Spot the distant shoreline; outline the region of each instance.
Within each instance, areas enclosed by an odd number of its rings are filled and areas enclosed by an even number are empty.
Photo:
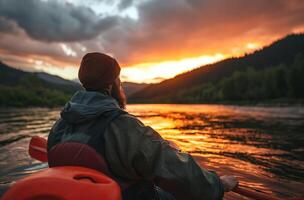
[[[281,107],[288,106],[304,106],[304,99],[293,99],[281,98],[279,99],[273,99],[257,101],[221,101],[207,102],[209,101],[203,102],[168,102],[170,101],[164,102],[159,101],[151,102],[128,102],[128,104],[186,104],[201,104],[220,105],[228,105],[247,106],[283,106]]]
[[[304,99],[287,99],[281,100],[273,99],[275,100],[260,101],[256,102],[244,101],[231,102],[233,101],[217,102],[140,102],[142,103],[136,102],[127,102],[127,105],[133,105],[158,104],[168,104],[189,105],[221,105],[234,106],[265,107],[304,107]],[[61,105],[56,105],[52,106],[44,105],[33,105],[13,106],[8,106],[0,105],[0,109],[6,109],[31,108],[46,108],[53,109],[57,108],[64,107],[65,104]]]

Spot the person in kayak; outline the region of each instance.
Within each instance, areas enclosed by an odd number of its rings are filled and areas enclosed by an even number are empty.
[[[95,52],[84,55],[80,66],[78,76],[84,90],[76,92],[60,113],[60,117],[53,126],[48,137],[48,160],[50,167],[72,165],[82,166],[98,170],[108,175],[118,182],[122,189],[122,196],[124,200],[130,199],[135,200],[139,199],[182,200],[215,200],[222,199],[224,192],[230,191],[238,184],[235,176],[224,176],[220,177],[214,172],[209,171],[199,166],[189,154],[182,152],[175,148],[151,127],[145,125],[136,117],[125,111],[126,100],[119,77],[120,67],[116,59],[104,54]]]

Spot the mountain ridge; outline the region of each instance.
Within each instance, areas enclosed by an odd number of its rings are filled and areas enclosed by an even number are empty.
[[[250,67],[254,68],[256,70],[261,70],[281,64],[291,64],[297,54],[304,51],[304,34],[292,34],[276,41],[269,45],[250,54],[247,54],[241,57],[229,58],[212,64],[206,65],[178,75],[173,78],[162,81],[161,83],[153,84],[141,90],[130,96],[129,102],[142,103],[157,102],[157,103],[161,102],[161,99],[166,98],[171,95],[173,98],[177,91],[186,90],[199,85],[218,81],[223,78],[228,77],[238,70],[243,71]],[[160,99],[160,101],[155,101],[156,99]]]
[[[0,94],[0,106],[18,106],[60,106],[65,104],[76,91],[83,89],[78,79],[76,80],[68,80],[56,75],[49,74],[45,72],[27,72],[10,66],[1,61],[0,62],[0,92],[3,94]],[[122,85],[124,89],[125,93],[127,97],[137,91],[143,88],[149,84],[134,83],[130,82],[123,82]]]

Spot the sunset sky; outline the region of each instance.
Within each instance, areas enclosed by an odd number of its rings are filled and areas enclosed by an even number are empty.
[[[150,83],[173,77],[182,72],[232,56],[239,56],[257,49],[291,33],[304,32],[304,0],[298,0],[85,0],[0,0],[0,60],[12,66],[29,71],[43,71],[70,79],[77,78],[78,67],[83,54],[96,51],[106,53],[115,57],[123,68],[121,73],[122,81],[143,82]]]

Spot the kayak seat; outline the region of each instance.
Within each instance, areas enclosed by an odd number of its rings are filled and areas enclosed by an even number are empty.
[[[64,142],[66,143],[61,143],[56,145],[49,150],[48,153],[48,161],[49,167],[68,166],[79,166],[97,170],[109,176],[110,175],[108,167],[106,162],[105,159],[96,152],[95,149],[91,148],[89,145],[76,142]]]

